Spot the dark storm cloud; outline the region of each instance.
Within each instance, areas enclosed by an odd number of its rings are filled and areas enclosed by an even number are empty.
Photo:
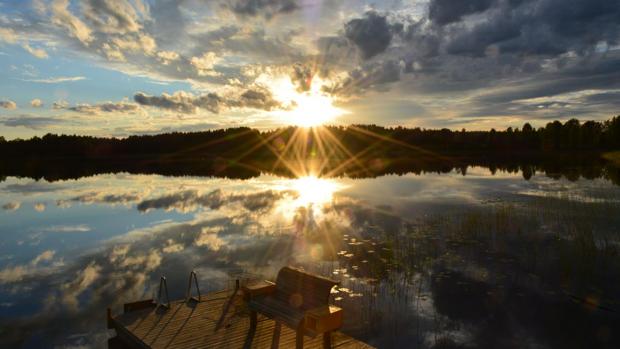
[[[388,23],[386,17],[379,14],[373,11],[369,11],[363,18],[354,19],[345,24],[345,37],[358,47],[364,59],[368,59],[385,51],[390,44],[392,37],[392,28]]]
[[[220,96],[216,93],[212,93],[196,96],[190,93],[179,91],[171,95],[164,92],[161,96],[150,96],[138,91],[134,96],[134,101],[141,105],[156,107],[163,109],[175,111],[183,113],[195,113],[199,108],[207,110],[213,113],[218,113],[221,109],[240,108],[247,108],[263,110],[272,110],[282,108],[286,108],[279,101],[275,100],[271,92],[265,88],[257,86],[245,90],[237,96]]]
[[[578,61],[574,65],[555,72],[538,74],[536,77],[529,79],[506,84],[503,88],[491,91],[479,98],[479,103],[501,103],[510,101],[550,96],[588,89],[616,89],[620,88],[620,53],[611,56],[607,60],[592,63],[587,61]]]
[[[607,92],[594,94],[586,97],[585,102],[591,105],[606,104],[611,104],[617,107],[615,108],[620,108],[620,92],[616,91],[612,92]]]
[[[568,3],[560,0],[470,0],[458,1],[432,0],[425,15],[418,19],[411,19],[391,13],[372,12],[345,24],[341,37],[324,37],[319,47],[323,53],[336,46],[339,55],[331,55],[325,62],[336,65],[343,61],[348,48],[346,44],[334,45],[344,40],[362,52],[358,67],[349,67],[347,75],[331,86],[324,88],[327,92],[346,97],[356,97],[368,90],[404,89],[423,98],[446,98],[457,96],[464,101],[456,115],[469,116],[530,116],[542,119],[552,117],[561,118],[579,116],[601,117],[610,115],[616,107],[611,94],[583,97],[574,102],[555,101],[529,105],[519,101],[523,100],[582,91],[587,89],[608,90],[620,88],[620,54],[617,47],[620,42],[620,2],[599,0],[573,0]]]
[[[460,21],[463,16],[487,10],[492,5],[495,0],[461,0],[457,1],[451,0],[432,0],[429,5],[429,18],[435,23],[442,25],[454,22]]]
[[[226,7],[236,14],[242,16],[262,16],[269,19],[276,15],[290,13],[299,9],[299,5],[296,0],[236,0],[226,4],[225,7]]]
[[[620,33],[620,2],[603,0],[573,0],[568,3],[562,0],[530,0],[501,2],[496,0],[498,7],[488,12],[485,20],[468,28],[460,26],[447,44],[447,52],[453,54],[464,54],[483,55],[490,45],[496,45],[501,53],[540,55],[557,55],[573,50],[580,52],[590,51],[597,43],[604,41],[612,45],[617,44]]]
[[[370,89],[383,89],[385,84],[395,82],[400,80],[403,65],[400,61],[389,60],[387,61],[374,62],[365,64],[360,67],[349,72],[348,76],[343,80],[333,86],[325,87],[324,90],[332,94],[347,96],[360,94]]]

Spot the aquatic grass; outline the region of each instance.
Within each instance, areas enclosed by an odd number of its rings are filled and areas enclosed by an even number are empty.
[[[434,214],[403,223],[400,230],[382,229],[373,223],[373,235],[360,234],[362,243],[344,245],[347,253],[339,257],[335,268],[348,270],[343,285],[347,290],[336,303],[352,313],[345,329],[381,348],[415,344],[420,347],[442,347],[461,342],[473,334],[471,327],[454,318],[454,311],[436,304],[437,288],[455,287],[455,292],[465,297],[462,301],[469,302],[478,297],[486,315],[477,321],[486,322],[522,301],[528,299],[562,305],[595,299],[601,307],[611,307],[618,302],[617,295],[620,290],[620,262],[618,256],[618,218],[609,215],[618,209],[618,204],[607,202],[569,202],[546,197],[533,199],[527,203],[500,203],[471,208],[456,214]],[[440,301],[460,302],[458,298]],[[471,312],[466,306],[463,314]]]

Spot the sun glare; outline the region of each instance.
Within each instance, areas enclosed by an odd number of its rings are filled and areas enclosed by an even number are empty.
[[[335,192],[340,189],[340,186],[335,182],[331,180],[319,178],[315,176],[306,176],[291,181],[290,187],[298,193],[298,197],[293,204],[297,206],[320,205],[331,201]]]
[[[298,126],[307,127],[318,126],[333,121],[339,116],[349,112],[333,105],[333,98],[320,89],[324,85],[324,81],[317,76],[313,80],[310,90],[305,92],[298,92],[289,78],[284,78],[276,79],[272,84],[273,91],[276,98],[291,106],[289,110],[278,112],[278,115],[284,123]]]

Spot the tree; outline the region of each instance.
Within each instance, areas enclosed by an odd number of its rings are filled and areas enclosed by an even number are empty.
[[[611,120],[607,120],[604,124],[603,128],[606,135],[606,142],[607,147],[614,148],[620,148],[620,116],[614,116]]]

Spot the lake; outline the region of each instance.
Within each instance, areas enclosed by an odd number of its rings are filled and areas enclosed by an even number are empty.
[[[0,342],[5,347],[105,347],[109,335],[105,325],[105,310],[109,305],[119,313],[123,303],[153,297],[161,275],[166,275],[172,300],[183,298],[190,270],[196,270],[202,292],[229,287],[236,275],[273,279],[281,266],[292,265],[342,281],[341,287],[333,292],[333,302],[346,310],[344,332],[380,348],[514,348],[620,348],[620,187],[605,178],[558,175],[471,167],[442,173],[426,172],[363,178],[290,178],[264,174],[246,179],[116,173],[49,182],[8,176],[0,184],[0,312]]]

